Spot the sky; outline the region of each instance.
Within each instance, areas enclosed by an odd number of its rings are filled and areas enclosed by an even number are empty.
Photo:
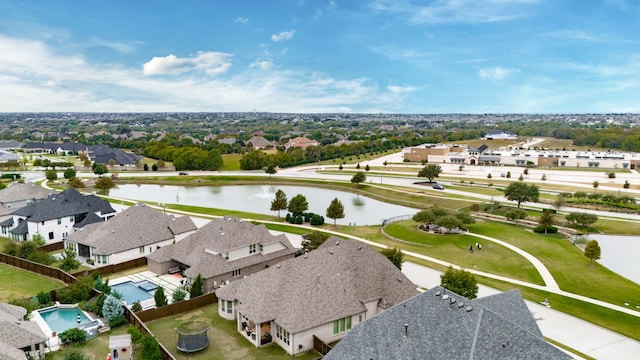
[[[242,112],[246,111],[312,113],[602,113],[640,112],[640,3],[636,0],[444,0],[422,1],[398,0],[135,0],[0,0],[0,112]]]

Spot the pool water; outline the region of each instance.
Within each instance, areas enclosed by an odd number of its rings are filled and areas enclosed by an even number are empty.
[[[123,299],[127,305],[131,305],[136,301],[142,301],[152,299],[153,295],[137,286],[133,282],[129,281],[127,282],[111,286],[111,289],[117,291],[123,295]]]
[[[50,328],[55,332],[60,333],[64,331],[75,327],[82,328],[88,327],[93,325],[93,322],[89,320],[85,314],[77,307],[72,307],[70,308],[57,308],[47,309],[39,311],[40,315]],[[80,320],[78,323],[78,314]]]

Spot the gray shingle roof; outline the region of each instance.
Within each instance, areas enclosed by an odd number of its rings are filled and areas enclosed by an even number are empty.
[[[232,217],[226,217],[212,220],[208,223],[176,244],[165,246],[148,256],[149,260],[159,262],[174,260],[189,266],[184,275],[195,278],[199,272],[203,278],[207,279],[217,275],[226,273],[295,252],[295,250],[285,235],[273,236],[263,224],[257,225]],[[267,245],[280,242],[286,249],[265,255],[259,253],[239,259],[228,261],[223,258],[222,253],[254,244]],[[206,249],[213,250],[218,255],[205,251]]]
[[[476,300],[469,300],[449,291],[444,292],[442,288],[435,287],[355,326],[324,358],[330,360],[371,359],[375,360],[400,359],[404,360],[419,359],[570,359],[572,358],[544,340],[527,307],[516,290]]]
[[[141,159],[142,157],[136,154],[128,153],[118,149],[113,149],[106,145],[97,145],[89,147],[90,155],[91,159],[95,162],[99,164],[109,164],[109,162],[112,158],[116,164],[126,165],[130,165],[134,164],[137,159]]]
[[[36,323],[22,320],[27,311],[24,308],[4,303],[0,303],[0,351],[3,351],[0,355],[0,359],[4,359],[2,355],[13,355],[7,359],[23,359],[27,357],[19,357],[18,353],[12,352],[4,353],[4,349],[20,349],[35,344],[44,342],[48,339]]]
[[[108,220],[88,225],[69,235],[66,240],[96,248],[94,253],[100,255],[108,255],[173,239],[177,235],[198,229],[190,217],[176,217],[158,210],[154,209],[143,203],[137,203]]]
[[[47,190],[39,186],[35,186],[34,184],[24,183],[18,183],[16,182],[11,184],[6,188],[0,191],[0,203],[5,203],[26,200],[31,199],[38,200],[47,198],[49,195],[57,193],[53,190]]]
[[[27,217],[28,221],[34,222],[45,221],[67,216],[71,216],[90,213],[99,213],[103,215],[108,214],[115,213],[109,202],[94,195],[83,195],[73,188],[69,188],[60,193],[51,195],[45,199],[16,210],[13,214]]]
[[[344,240],[332,237],[319,247],[306,255],[284,261],[279,264],[224,286],[216,291],[219,298],[227,300],[239,299],[237,310],[256,323],[273,320],[292,334],[345,317],[365,312],[365,303],[375,301],[381,308],[389,307],[417,294],[416,286],[409,281],[388,259],[368,246],[354,240]]]

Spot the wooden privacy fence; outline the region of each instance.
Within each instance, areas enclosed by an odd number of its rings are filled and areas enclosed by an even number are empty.
[[[106,275],[120,272],[139,267],[147,265],[147,257],[141,257],[124,262],[115,264],[108,265],[88,270],[85,270],[74,273],[73,275],[77,277],[85,274],[90,275],[94,273],[94,272],[98,272],[102,275]]]
[[[65,249],[64,248],[64,241],[61,241],[49,244],[48,244],[38,247],[38,251],[49,252],[56,251]]]
[[[70,284],[75,281],[76,277],[65,272],[59,269],[13,256],[4,253],[0,253],[0,262],[32,272],[45,276],[63,281],[66,284]]]
[[[313,344],[314,350],[321,354],[323,356],[327,354],[332,348],[330,346],[314,335],[313,336]]]
[[[184,312],[194,310],[204,306],[212,304],[217,302],[217,296],[213,293],[209,293],[204,295],[196,297],[192,299],[181,301],[157,308],[150,309],[142,311],[136,313],[136,315],[142,322],[147,322]]]
[[[148,334],[155,337],[151,331],[147,328],[143,321],[132,311],[125,306],[123,306],[125,319],[126,318],[131,326],[135,326],[139,330],[140,330],[143,335]],[[162,357],[162,360],[176,360],[174,356],[159,342],[158,343]]]

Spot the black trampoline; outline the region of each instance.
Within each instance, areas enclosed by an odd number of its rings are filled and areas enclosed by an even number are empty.
[[[189,322],[186,322],[180,325],[176,330],[177,334],[178,334],[177,349],[182,352],[191,353],[197,352],[206,348],[209,343],[208,333],[209,329],[209,325],[201,321],[193,321]]]

